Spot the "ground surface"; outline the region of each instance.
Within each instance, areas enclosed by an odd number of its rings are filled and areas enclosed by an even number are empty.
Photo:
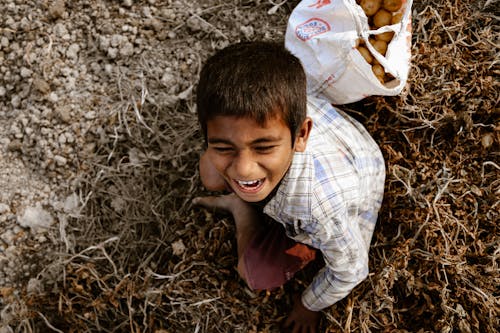
[[[202,146],[195,119],[193,90],[202,62],[216,50],[239,40],[283,40],[287,19],[298,1],[201,1],[181,0],[68,1],[2,0],[0,6],[0,270],[0,332],[250,332],[277,332],[291,305],[291,293],[302,290],[312,274],[305,272],[277,292],[256,294],[245,288],[235,271],[233,224],[229,217],[191,208],[190,200],[202,192],[195,169]],[[345,299],[324,312],[321,331],[338,332],[497,332],[499,327],[499,169],[499,38],[497,1],[424,1],[413,4],[412,66],[407,89],[395,97],[372,97],[343,107],[362,122],[379,142],[387,162],[386,196],[372,245],[371,276]]]

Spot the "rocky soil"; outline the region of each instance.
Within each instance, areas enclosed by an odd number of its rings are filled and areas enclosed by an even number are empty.
[[[141,115],[141,107],[146,104],[171,109],[181,102],[192,99],[192,91],[202,60],[206,55],[235,41],[254,38],[267,39],[279,38],[284,33],[285,15],[267,15],[286,11],[285,6],[264,4],[259,1],[247,1],[237,5],[216,1],[197,1],[117,0],[67,1],[3,0],[0,5],[0,165],[0,305],[2,322],[7,323],[19,314],[19,309],[12,308],[10,301],[21,296],[23,290],[29,294],[40,290],[37,276],[45,265],[50,264],[49,254],[59,250],[71,252],[77,246],[67,228],[68,219],[77,218],[87,199],[81,183],[97,176],[96,163],[115,158],[113,148],[130,133],[129,119],[148,127]],[[254,30],[253,23],[263,15],[266,20],[258,31]],[[140,159],[133,149],[131,155],[140,164]]]

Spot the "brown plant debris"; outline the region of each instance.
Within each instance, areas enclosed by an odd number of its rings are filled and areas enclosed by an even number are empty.
[[[78,51],[93,61],[109,62],[115,68],[106,79],[106,91],[91,103],[106,114],[94,139],[93,154],[80,161],[79,194],[83,209],[68,219],[64,239],[54,235],[55,249],[47,250],[46,263],[37,276],[44,287],[35,291],[24,288],[17,300],[11,289],[0,289],[8,324],[17,331],[102,332],[276,332],[290,308],[292,291],[301,290],[311,277],[306,271],[279,291],[255,293],[246,288],[235,271],[234,227],[230,217],[192,208],[189,200],[203,192],[197,176],[197,159],[204,145],[197,127],[192,93],[201,64],[211,52],[239,39],[282,39],[288,15],[298,1],[289,1],[278,7],[273,1],[122,1],[105,1],[107,17],[85,5],[86,1],[67,1],[65,11],[54,20],[79,20],[81,12],[90,15],[89,25],[108,30],[137,28],[141,35],[141,51],[130,55],[125,48],[113,59],[88,33],[88,49]],[[499,59],[499,14],[497,1],[414,1],[412,63],[407,89],[397,97],[372,97],[346,106],[346,110],[362,121],[382,148],[387,164],[386,194],[371,249],[370,276],[345,299],[324,311],[323,332],[498,332],[500,315],[499,236],[500,186]],[[157,68],[172,68],[159,74]],[[151,15],[142,15],[148,6]]]

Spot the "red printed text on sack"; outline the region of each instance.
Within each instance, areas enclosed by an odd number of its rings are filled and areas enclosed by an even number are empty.
[[[312,18],[297,26],[295,30],[296,36],[303,41],[307,41],[313,37],[332,30],[331,29],[330,25],[325,21],[319,18]]]
[[[316,7],[316,9],[319,9],[324,6],[331,4],[331,1],[329,0],[317,0],[314,4],[307,6],[310,7]]]

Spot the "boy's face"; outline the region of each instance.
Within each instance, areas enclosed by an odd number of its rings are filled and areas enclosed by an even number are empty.
[[[289,168],[295,151],[304,151],[312,124],[311,118],[306,118],[292,146],[290,130],[280,116],[270,119],[262,126],[250,118],[239,118],[232,116],[218,116],[207,122],[207,135],[208,147],[206,153],[208,159],[218,172],[237,195],[243,200],[249,202],[256,202],[265,199],[279,183]]]

